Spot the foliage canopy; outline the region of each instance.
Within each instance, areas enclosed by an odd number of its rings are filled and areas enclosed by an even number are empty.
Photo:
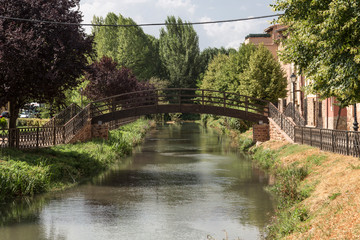
[[[145,90],[153,87],[145,82],[139,82],[135,76],[129,68],[123,67],[119,68],[117,63],[110,58],[105,56],[98,61],[90,65],[90,67],[85,76],[85,79],[89,82],[84,91],[84,95],[92,100],[96,100],[120,94],[129,92]]]
[[[10,128],[16,127],[16,121],[20,108],[30,101],[62,103],[65,98],[64,91],[76,87],[80,82],[79,77],[83,72],[87,64],[87,58],[92,52],[92,39],[86,36],[83,29],[79,26],[73,25],[58,25],[43,23],[37,23],[23,22],[4,19],[0,19],[0,105],[10,102]],[[51,21],[81,23],[82,19],[81,12],[77,11],[78,0],[18,0],[16,1],[1,1],[0,8],[0,15],[4,16]]]
[[[167,18],[166,23],[166,29],[162,28],[160,32],[159,47],[161,60],[163,63],[167,73],[169,81],[169,87],[176,87],[191,88],[196,87],[196,82],[199,72],[198,66],[200,59],[199,57],[200,53],[197,33],[190,24],[184,24],[180,18],[177,19],[173,16]]]
[[[277,22],[288,26],[289,37],[283,41],[285,49],[281,55],[282,59],[289,62],[294,62],[302,71],[305,76],[312,81],[308,89],[312,93],[318,94],[323,98],[335,96],[344,106],[360,101],[360,32],[360,2],[356,0],[276,0],[273,6],[274,10],[279,11],[284,11],[284,15],[280,17]]]
[[[136,26],[119,28],[113,27],[99,27],[95,26],[93,29],[94,39],[99,59],[104,56],[110,57],[121,65],[131,69],[139,80],[147,80],[153,77],[161,77],[161,66],[159,65],[160,61],[158,51],[158,44],[157,39],[144,33],[141,27]],[[136,25],[132,18],[126,18],[120,14],[118,16],[110,11],[105,18],[95,16],[92,23],[101,24],[105,24],[109,25],[113,24],[124,25]]]

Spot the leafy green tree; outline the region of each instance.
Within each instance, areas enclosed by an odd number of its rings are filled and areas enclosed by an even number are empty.
[[[260,44],[257,49],[250,57],[249,62],[249,66],[244,70],[243,75],[243,80],[239,87],[240,91],[245,95],[253,97],[258,99],[267,100],[273,102],[277,102],[278,98],[282,98],[286,96],[286,91],[287,81],[284,73],[278,61],[276,61],[272,54],[265,46]]]
[[[217,48],[213,48],[209,47],[200,52],[200,57],[199,72],[202,73],[203,73],[206,71],[207,67],[213,58],[217,56],[219,54],[223,54],[228,55],[231,53],[235,53],[236,51],[236,50],[232,48],[228,49],[223,48],[225,47]]]
[[[118,41],[119,29],[116,27],[106,26],[104,27],[94,26],[92,30],[92,34],[94,35],[94,39],[95,47],[99,59],[104,56],[112,57],[110,58],[114,59],[118,59],[118,47],[119,43]],[[116,14],[109,12],[105,18],[99,17],[94,16],[92,23],[100,25],[113,25],[117,24],[118,20],[118,16]]]
[[[117,16],[116,14],[109,12],[105,19],[98,17],[94,17],[93,23],[102,24],[135,25],[130,27],[94,27],[93,32],[96,45],[97,54],[99,59],[105,56],[111,57],[113,59],[121,65],[131,69],[139,80],[147,80],[153,77],[161,77],[161,64],[158,52],[158,43],[155,38],[144,33],[141,27],[135,26],[137,24],[130,18],[126,18],[120,14]]]
[[[204,76],[200,89],[210,89],[220,91],[228,91],[229,83],[227,75],[228,75],[227,66],[227,64],[229,60],[229,56],[228,56],[224,54],[217,54],[219,55],[215,56],[209,64]]]
[[[159,63],[159,57],[157,60],[158,55],[154,54],[155,50],[153,47],[153,43],[156,47],[155,39],[150,40],[148,36],[143,31],[141,27],[125,27],[119,28],[118,35],[118,57],[117,59],[118,63],[131,69],[139,80],[147,80],[154,76],[157,76],[157,66]],[[118,25],[136,25],[135,21],[130,18],[126,18],[119,14]]]
[[[302,71],[305,76],[312,81],[308,89],[310,92],[318,94],[323,98],[334,96],[345,106],[360,101],[360,30],[360,2],[356,0],[276,0],[273,6],[274,10],[279,11],[284,11],[284,15],[278,18],[278,22],[289,26],[289,37],[283,41],[285,49],[280,56],[284,60],[290,62],[294,62]]]
[[[196,79],[198,78],[199,70],[198,65],[200,60],[199,57],[200,53],[197,33],[191,25],[182,23],[184,22],[179,18],[177,19],[173,16],[169,16],[166,21],[166,29],[162,28],[160,32],[160,57],[163,63],[167,73],[170,87],[180,87],[189,88],[196,87]]]
[[[243,95],[245,94],[239,86],[243,84],[244,78],[243,74],[246,69],[248,68],[249,64],[250,58],[254,53],[257,49],[255,45],[251,44],[242,44],[237,51],[229,55],[229,60],[226,65],[227,65],[227,67],[228,75],[227,73],[229,87],[227,91],[238,93]]]
[[[229,55],[224,54],[220,54],[213,58],[213,59],[209,64],[202,81],[201,88],[206,88],[221,91],[226,91],[239,93],[244,94],[239,87],[239,86],[243,84],[243,72],[248,68],[250,56],[256,51],[256,47],[252,44],[242,44],[237,51],[231,51]]]

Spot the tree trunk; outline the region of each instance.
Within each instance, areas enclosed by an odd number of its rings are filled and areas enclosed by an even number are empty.
[[[340,117],[341,112],[342,108],[343,107],[339,106],[338,115],[337,117],[335,129],[337,130],[338,128]]]
[[[19,111],[19,109],[14,102],[15,101],[10,101],[10,109],[9,126],[9,146],[11,147],[15,147],[16,141],[16,122],[18,117]]]

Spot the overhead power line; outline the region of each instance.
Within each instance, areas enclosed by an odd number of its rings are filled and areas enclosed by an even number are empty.
[[[0,19],[4,19],[14,21],[28,22],[35,23],[42,23],[49,24],[64,25],[81,26],[104,27],[140,27],[155,26],[178,25],[200,25],[211,24],[222,23],[239,22],[244,21],[261,19],[281,16],[284,14],[274,14],[272,15],[259,16],[246,18],[233,19],[225,20],[212,21],[190,22],[185,22],[180,24],[178,23],[154,23],[132,24],[126,24],[122,25],[114,24],[103,24],[81,23],[74,23],[60,22],[43,20],[29,19],[20,18],[4,16],[0,16]]]

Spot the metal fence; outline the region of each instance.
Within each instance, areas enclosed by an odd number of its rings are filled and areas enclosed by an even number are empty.
[[[72,118],[67,120],[67,121],[64,125],[48,127],[47,126],[39,127],[32,127],[9,129],[0,129],[0,148],[4,148],[12,146],[21,149],[30,149],[37,148],[54,146],[55,145],[68,143],[86,124],[90,124],[89,119],[90,114],[89,110],[90,108],[90,104],[83,109],[75,114],[71,114]],[[109,122],[109,130],[113,130],[123,125],[137,120],[139,117],[130,117],[132,118],[127,118],[113,121]],[[51,123],[53,124],[59,122],[61,122],[56,120]]]
[[[291,121],[272,104],[269,104],[269,110],[270,116],[279,127],[296,143],[310,145],[321,149],[322,150],[337,153],[344,155],[348,155],[356,157],[360,157],[360,132],[350,131],[337,130],[314,128],[309,127],[297,126]]]
[[[353,131],[347,131],[326,129],[322,129],[305,127],[301,127],[295,126],[295,137],[294,142],[308,145],[320,148],[322,150],[356,157],[360,157],[360,133]]]
[[[293,119],[293,120],[297,126],[302,126],[302,127],[306,126],[306,120],[305,118],[301,116],[300,112],[295,108],[293,103],[291,101],[286,107],[284,111],[284,115]]]

